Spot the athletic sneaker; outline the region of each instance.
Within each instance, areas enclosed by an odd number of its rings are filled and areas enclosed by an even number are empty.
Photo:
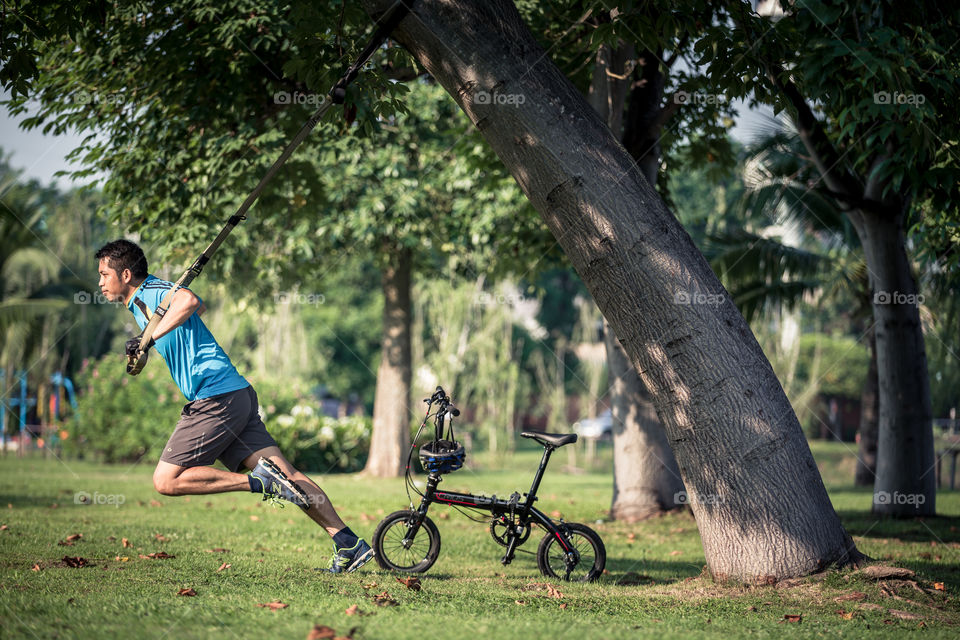
[[[277,502],[278,499],[286,500],[299,506],[305,510],[309,508],[309,499],[306,493],[294,482],[285,475],[275,463],[265,457],[261,457],[250,475],[261,483],[263,490],[263,500],[271,500],[282,507],[282,503]]]
[[[357,543],[353,547],[336,549],[331,561],[331,565],[328,571],[332,573],[348,573],[356,570],[374,558],[374,553],[371,547],[362,539],[358,539]]]

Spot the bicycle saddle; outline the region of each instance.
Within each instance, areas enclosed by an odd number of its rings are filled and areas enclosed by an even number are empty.
[[[560,447],[577,441],[578,435],[573,433],[569,434],[554,434],[536,431],[524,431],[519,434],[523,437],[535,439],[538,442],[545,446]]]

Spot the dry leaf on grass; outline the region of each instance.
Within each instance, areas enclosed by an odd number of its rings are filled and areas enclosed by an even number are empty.
[[[96,566],[90,564],[85,558],[81,557],[72,557],[64,556],[61,561],[65,566],[72,568],[78,568],[88,566]]]
[[[380,593],[373,596],[373,600],[376,605],[381,606],[395,606],[399,603],[393,599],[387,591],[384,591]]]
[[[940,591],[945,591],[945,586],[943,582],[934,582],[933,585],[934,589]]]
[[[34,565],[32,567],[32,571],[40,571],[41,569],[39,563],[34,563]]]
[[[67,535],[66,540],[68,542],[74,542],[82,538],[82,534],[78,533],[75,534]]]
[[[167,537],[161,534],[155,534],[155,539],[160,542],[164,542],[169,541]]]
[[[128,539],[126,538],[122,538],[121,541],[122,547],[127,548],[132,547],[132,545]]]
[[[218,548],[214,548],[205,550],[205,552],[212,553],[225,553],[229,552],[229,549],[222,548],[216,547]]]
[[[851,620],[854,616],[854,612],[851,611],[849,612],[842,610],[837,610],[836,613],[842,618],[847,620]]]
[[[314,625],[313,629],[310,632],[307,637],[307,640],[332,640],[336,635],[335,630],[330,627],[323,625]]]
[[[220,572],[233,566],[229,563],[223,562],[220,566],[216,571],[216,572]]]
[[[522,606],[526,604],[526,602],[521,600],[515,600],[515,603]]]
[[[416,591],[421,591],[422,589],[420,578],[416,577],[402,578],[397,577],[396,580],[405,585],[409,589]]]
[[[268,608],[275,611],[280,609],[287,608],[289,605],[278,600],[267,603],[260,603],[255,606],[263,608]]]
[[[781,622],[794,623],[798,623],[802,622],[802,615],[798,614],[785,614],[783,620],[779,621]]]
[[[193,588],[182,588],[178,590],[177,595],[182,596],[196,596],[197,594]]]
[[[157,552],[144,555],[145,554],[138,554],[141,559],[172,559],[176,557],[175,555],[168,554],[165,552],[159,551],[161,552]]]
[[[8,525],[4,524],[5,525],[0,525],[0,531],[6,530],[9,528]]]

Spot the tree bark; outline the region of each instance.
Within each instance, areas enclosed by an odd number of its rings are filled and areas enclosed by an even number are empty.
[[[409,402],[412,372],[411,357],[411,271],[412,255],[409,249],[392,248],[386,251],[389,261],[382,271],[382,286],[384,299],[383,320],[383,339],[380,364],[378,369],[374,404],[373,425],[369,457],[364,472],[377,477],[397,477],[401,475],[410,444],[410,411]]]
[[[605,322],[605,344],[608,369],[612,383],[610,390],[613,421],[613,493],[610,514],[612,519],[634,522],[656,516],[686,503],[684,489],[677,463],[644,383],[634,369],[609,323]],[[644,52],[645,64],[641,65],[645,81],[631,92],[624,141],[648,182],[655,187],[659,165],[659,147],[656,141],[659,126],[655,125],[662,95],[663,77],[656,57]],[[623,128],[623,112],[632,76],[627,67],[635,53],[633,46],[624,44],[614,49],[602,44],[598,52],[587,100],[617,137]]]
[[[873,486],[876,475],[878,436],[879,393],[875,331],[871,328],[867,333],[870,355],[870,359],[867,376],[861,395],[861,413],[858,433],[859,439],[855,484],[857,486]]]
[[[924,342],[919,313],[920,299],[906,252],[902,212],[894,215],[853,211],[849,214],[863,246],[873,298],[873,314],[876,345],[879,397],[877,462],[874,489],[873,513],[897,517],[910,517],[935,515],[936,480],[931,400]]]
[[[611,395],[614,447],[613,496],[610,514],[613,519],[634,522],[653,517],[686,503],[683,483],[677,463],[645,386],[620,345],[612,330],[605,322],[605,338],[610,376],[613,380]]]
[[[393,35],[452,96],[505,164],[555,236],[618,337],[649,391],[674,450],[700,531],[708,567],[715,579],[767,583],[854,561],[860,557],[832,507],[793,410],[751,331],[701,254],[597,114],[537,44],[509,1],[420,0]],[[363,0],[370,13],[386,8],[383,0]]]

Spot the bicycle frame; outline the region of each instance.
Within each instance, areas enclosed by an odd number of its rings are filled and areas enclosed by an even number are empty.
[[[431,504],[435,503],[457,506],[464,506],[489,512],[496,517],[509,515],[511,522],[516,522],[518,530],[507,532],[507,550],[501,561],[505,566],[513,560],[516,548],[521,544],[522,532],[530,525],[535,523],[554,536],[568,555],[573,554],[569,561],[579,561],[579,555],[561,530],[563,524],[562,519],[559,527],[550,517],[532,505],[537,499],[536,495],[550,457],[555,447],[545,446],[544,453],[530,489],[524,501],[520,501],[520,494],[515,492],[509,500],[499,499],[494,495],[489,497],[457,492],[436,490],[442,479],[441,474],[433,473],[429,474],[426,488],[419,506],[416,510],[417,520],[411,523],[402,542],[405,546],[409,546],[417,534]]]

